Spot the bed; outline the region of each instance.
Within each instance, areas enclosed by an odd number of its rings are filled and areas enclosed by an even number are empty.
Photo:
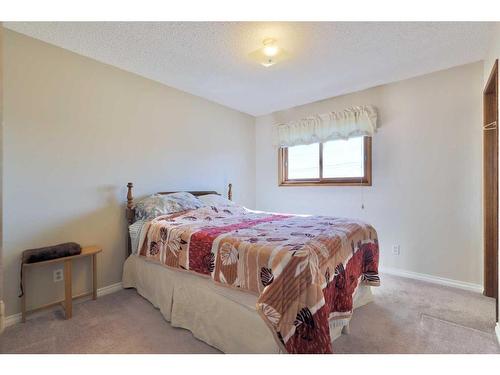
[[[249,210],[231,202],[231,185],[228,190],[228,201],[219,200],[217,204],[204,204],[190,209],[138,221],[132,191],[132,184],[128,183],[127,216],[131,235],[128,242],[130,255],[124,265],[123,286],[134,288],[154,305],[172,325],[188,329],[198,338],[226,353],[332,353],[334,339],[347,330],[354,309],[373,300],[370,287],[379,285],[378,266],[379,251],[376,231],[370,225],[357,220],[333,217],[279,214]],[[200,199],[217,194],[217,192],[189,192]]]

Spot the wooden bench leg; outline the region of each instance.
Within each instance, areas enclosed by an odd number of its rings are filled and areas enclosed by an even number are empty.
[[[92,257],[92,296],[93,300],[96,300],[97,298],[97,254],[93,254]]]
[[[21,304],[22,322],[25,323],[26,321],[26,292],[27,294],[26,287],[26,277],[27,277],[26,273],[27,273],[25,268],[23,266],[23,279],[22,283],[23,289],[23,294],[21,298]]]
[[[65,299],[64,303],[65,307],[65,318],[69,320],[72,316],[72,265],[71,260],[65,260],[64,263],[64,268],[65,290]]]

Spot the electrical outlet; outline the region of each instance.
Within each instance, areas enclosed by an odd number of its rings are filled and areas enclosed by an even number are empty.
[[[53,281],[56,282],[63,281],[64,279],[63,269],[61,267],[60,269],[54,270],[53,273]]]
[[[393,255],[399,256],[400,254],[400,245],[393,245],[392,251],[393,253]]]

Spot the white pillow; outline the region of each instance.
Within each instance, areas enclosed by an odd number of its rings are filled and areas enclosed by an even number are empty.
[[[236,204],[230,200],[226,198],[216,194],[208,194],[206,195],[198,196],[199,201],[200,200],[204,203],[209,206],[236,206]]]

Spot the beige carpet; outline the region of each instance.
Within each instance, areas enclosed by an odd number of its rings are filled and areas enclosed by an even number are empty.
[[[356,310],[351,325],[351,333],[340,337],[334,344],[336,353],[500,353],[494,332],[494,301],[479,294],[391,276],[383,275],[381,288],[374,288],[375,302]],[[9,327],[0,338],[0,353],[219,353],[216,349],[194,338],[189,331],[172,327],[152,305],[133,290],[124,290],[98,299],[75,304],[73,319],[65,321],[60,311],[40,313],[30,317],[26,323]]]

